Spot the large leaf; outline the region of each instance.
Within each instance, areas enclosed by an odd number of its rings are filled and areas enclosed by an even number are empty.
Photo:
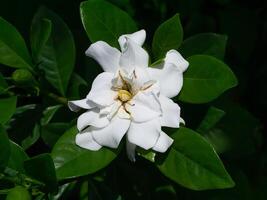
[[[153,53],[156,59],[159,59],[164,57],[167,51],[171,50],[172,49],[178,49],[178,48],[182,42],[183,38],[183,31],[179,16],[179,14],[177,14],[172,17],[159,26],[154,35],[153,40],[152,47]]]
[[[6,132],[0,123],[0,171],[2,171],[7,165],[9,159],[10,153],[10,143]]]
[[[35,15],[35,17],[33,19],[31,27],[31,44],[32,54],[35,61],[38,62],[39,59],[40,61],[40,54],[49,38],[51,34],[52,28],[52,24],[50,20],[46,19],[40,19],[38,15]]]
[[[45,184],[45,188],[47,191],[56,192],[57,190],[57,182],[55,169],[53,161],[50,155],[51,154],[41,154],[25,161],[24,163],[24,167],[27,175]]]
[[[181,127],[177,132],[172,135],[174,142],[166,159],[161,163],[158,166],[161,172],[174,181],[185,187],[195,190],[217,189],[222,188],[229,188],[234,186],[234,183],[224,167],[223,164],[211,145],[197,133],[189,129]]]
[[[1,109],[0,116],[0,122],[1,124],[5,124],[12,116],[15,113],[16,107],[17,98],[14,96],[12,97],[0,99],[0,111]]]
[[[18,185],[19,186],[16,186],[10,190],[6,198],[6,200],[30,200],[32,199],[30,194],[26,188]]]
[[[15,143],[11,141],[10,142],[10,147],[11,151],[7,166],[12,169],[22,173],[26,172],[24,170],[24,161],[28,159],[29,158],[28,156],[20,146]]]
[[[65,95],[70,77],[74,67],[75,57],[75,49],[73,37],[70,31],[67,26],[61,18],[51,11],[43,7],[38,10],[38,11],[34,17],[33,26],[39,26],[46,25],[40,29],[46,29],[47,33],[45,36],[41,37],[38,45],[34,44],[38,41],[33,40],[31,41],[35,43],[31,45],[35,46],[42,49],[37,49],[37,55],[39,66],[45,73],[46,79],[63,95]],[[46,38],[49,31],[49,27],[48,22],[44,23],[43,18],[45,18],[51,21],[52,28],[49,39]],[[32,33],[34,39],[34,34],[38,34],[37,28],[36,32]],[[34,24],[39,23],[41,24],[34,25]],[[46,39],[47,41],[43,44]]]
[[[91,42],[95,42],[99,40],[102,40],[110,44],[111,46],[118,47],[118,38],[123,34],[131,33],[136,31],[137,29],[135,22],[131,18],[127,13],[123,11],[111,4],[105,1],[101,0],[89,0],[91,1],[86,1],[82,3],[80,9],[82,22],[84,27]]]
[[[64,134],[57,142],[54,147],[52,151],[52,155],[55,165],[58,179],[62,179],[76,177],[85,175],[93,173],[103,168],[109,164],[116,156],[119,150],[118,149],[114,150],[102,147],[99,151],[92,151],[85,149],[81,148],[75,144],[75,137],[77,133],[76,127],[73,127],[64,133]]]
[[[25,42],[22,37],[16,29],[16,28],[9,23],[7,21],[0,17],[0,28],[1,26],[0,33],[0,63],[1,63],[8,66],[18,68],[28,68],[28,69],[32,68],[32,64],[30,56],[26,46]]]
[[[193,36],[183,41],[183,42],[179,49],[180,53],[185,57],[189,57],[193,55],[200,54],[210,55],[222,60],[223,60],[224,57],[227,40],[227,36],[213,33],[202,33]]]
[[[185,72],[184,77],[184,82],[182,90],[178,98],[182,101],[192,103],[205,103],[213,100],[227,90],[237,85],[237,80],[234,74],[228,66],[221,61],[211,56],[205,55],[195,55],[188,58],[189,64],[189,69]]]

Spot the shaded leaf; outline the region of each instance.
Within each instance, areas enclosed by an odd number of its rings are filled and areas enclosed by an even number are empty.
[[[5,98],[0,99],[0,111],[1,109],[0,116],[0,122],[1,124],[5,124],[12,116],[15,113],[16,107],[17,98],[14,96],[11,97]]]
[[[9,158],[11,152],[10,147],[10,143],[6,132],[0,123],[0,150],[1,148],[0,155],[0,171],[5,170],[3,169],[7,166]]]

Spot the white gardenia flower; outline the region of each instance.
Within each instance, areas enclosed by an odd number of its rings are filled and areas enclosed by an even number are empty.
[[[86,51],[86,55],[93,58],[100,64],[104,71],[95,78],[91,90],[84,100],[69,101],[69,108],[73,111],[77,111],[81,108],[88,110],[78,117],[77,126],[79,132],[76,136],[76,144],[84,148],[95,151],[99,150],[103,146],[113,148],[117,148],[124,135],[126,135],[126,141],[127,153],[130,160],[135,161],[135,148],[138,146],[146,150],[151,149],[158,152],[165,152],[173,142],[173,139],[161,130],[161,127],[169,127],[178,128],[181,121],[180,114],[180,107],[170,99],[179,93],[183,84],[183,73],[187,68],[189,64],[176,50],[171,50],[167,52],[164,62],[155,67],[148,67],[149,57],[147,53],[142,47],[147,33],[143,29],[132,34],[122,35],[118,40],[121,48],[121,52],[117,49],[112,47],[105,42],[101,41],[92,44]]]

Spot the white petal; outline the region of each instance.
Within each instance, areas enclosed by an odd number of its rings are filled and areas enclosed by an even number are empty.
[[[159,99],[161,106],[162,110],[161,125],[162,126],[170,127],[174,128],[178,128],[180,123],[180,107],[170,99],[162,95],[160,95]]]
[[[128,139],[126,139],[126,147],[127,155],[130,160],[134,162],[136,161],[135,157],[135,153],[136,145],[131,143],[131,142],[128,141]]]
[[[148,67],[149,56],[148,55],[146,51],[136,43],[130,39],[127,39],[126,46],[126,48],[122,53],[120,60],[120,67],[124,69],[129,72],[130,71],[136,67],[140,67],[143,68]]]
[[[93,126],[98,128],[102,128],[108,125],[109,123],[109,121],[107,117],[105,116],[100,116],[100,110],[99,108],[95,108],[91,110],[86,112],[79,116],[79,117],[77,121],[77,127],[79,131],[80,131],[87,127],[88,126]]]
[[[175,65],[181,72],[183,72],[188,68],[189,64],[182,56],[178,51],[174,50],[171,50],[167,52],[165,60],[165,63],[171,63]]]
[[[121,54],[119,50],[110,46],[110,45],[103,41],[99,41],[97,42],[92,44],[85,52],[87,56],[91,57],[97,61],[100,64],[104,71],[109,72],[114,72],[118,69],[119,65],[119,61]]]
[[[145,122],[159,117],[162,113],[161,107],[159,101],[156,96],[152,93],[148,94],[144,94],[143,92],[139,92],[130,102],[125,105],[126,109],[130,114],[134,122]]]
[[[86,109],[90,109],[95,107],[96,105],[91,101],[85,98],[86,99],[71,101],[68,102],[68,106],[70,110],[76,112],[80,110],[81,108]]]
[[[145,30],[142,30],[138,31],[134,33],[130,34],[126,34],[119,37],[119,40],[118,40],[122,51],[124,51],[127,45],[126,42],[127,42],[127,38],[131,39],[133,41],[140,46],[142,46],[144,43],[146,37],[146,33]]]
[[[173,139],[167,135],[167,134],[162,131],[160,133],[160,137],[159,137],[157,142],[153,148],[153,150],[157,151],[158,152],[164,153],[171,145],[173,143]]]
[[[112,148],[117,148],[122,138],[127,131],[129,127],[130,123],[130,120],[126,119],[122,119],[117,116],[114,116],[114,117],[108,126],[101,128],[90,127],[90,131],[92,134],[92,135],[96,142],[103,146],[106,146]]]
[[[101,106],[103,107],[111,105],[115,101],[117,93],[111,89],[112,87],[112,80],[114,76],[112,73],[107,72],[103,72],[97,76],[93,82],[91,91],[89,93],[87,96],[87,98],[99,106]]]
[[[129,81],[131,84],[134,95],[137,91],[141,90],[142,87],[145,87],[145,85],[150,86],[147,84],[151,84],[151,85],[155,82],[151,81],[151,80],[150,76],[147,70],[143,68],[137,67],[135,68],[134,68],[130,75]]]
[[[95,151],[99,150],[102,146],[97,143],[93,138],[91,132],[88,132],[86,128],[83,132],[77,134],[76,136],[75,143],[79,146],[83,148],[89,149],[90,150]]]
[[[161,94],[170,98],[177,96],[181,89],[183,84],[183,74],[182,74],[187,68],[189,64],[176,50],[170,50],[166,55],[165,62],[155,67],[147,69],[151,77],[153,77],[155,80],[159,81]]]
[[[153,147],[156,143],[159,137],[161,131],[160,122],[158,118],[145,122],[141,123],[132,122],[128,131],[127,135],[127,139],[132,143],[147,150]]]

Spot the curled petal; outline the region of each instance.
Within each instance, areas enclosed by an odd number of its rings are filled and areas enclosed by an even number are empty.
[[[121,54],[119,50],[110,46],[110,45],[103,41],[99,41],[95,43],[94,43],[86,50],[85,54],[90,57],[91,57],[97,61],[101,66],[105,72],[114,72],[118,69],[119,65],[119,61]]]
[[[129,112],[134,122],[144,122],[157,118],[162,115],[161,107],[159,101],[156,96],[152,93],[148,94],[145,94],[141,92],[139,92],[130,102],[125,105],[126,110]]]
[[[81,108],[86,109],[90,109],[95,107],[97,105],[95,104],[91,101],[85,98],[86,99],[71,101],[68,102],[68,106],[70,110],[76,112],[80,110]]]
[[[99,150],[102,146],[100,145],[94,140],[90,131],[88,131],[88,128],[83,131],[77,134],[75,139],[75,143],[79,146],[83,148],[88,149],[94,151],[95,151]]]
[[[125,49],[122,53],[120,60],[120,67],[124,69],[128,72],[137,67],[139,67],[143,68],[148,67],[149,56],[148,55],[146,51],[136,43],[130,39],[127,39],[126,43],[126,47]]]
[[[111,89],[112,87],[112,80],[114,75],[111,73],[107,72],[103,72],[97,76],[93,82],[91,90],[87,96],[87,100],[88,99],[98,105],[103,107],[111,105],[115,101],[117,93]]]
[[[154,147],[153,146],[153,150],[157,151],[158,152],[164,153],[171,145],[173,143],[173,139],[167,135],[167,134],[162,131],[160,132],[160,136],[157,141]]]
[[[175,65],[179,70],[181,72],[183,72],[188,68],[189,64],[182,56],[178,51],[174,50],[171,50],[167,52],[165,60],[165,63],[171,63]]]
[[[109,121],[107,117],[105,116],[100,116],[100,110],[99,108],[95,108],[91,110],[86,112],[79,116],[79,117],[77,121],[77,127],[79,131],[80,131],[87,127],[88,126],[93,126],[98,128],[102,128],[108,125],[109,123]]]
[[[147,150],[155,146],[156,143],[160,135],[161,129],[160,125],[159,118],[158,118],[145,122],[141,123],[133,122],[131,124],[127,134],[127,139],[128,139],[130,143],[134,144]]]
[[[140,46],[142,46],[144,44],[146,36],[146,34],[145,30],[141,30],[131,34],[127,34],[120,36],[118,41],[120,45],[122,51],[124,51],[127,46],[127,38],[131,39],[133,41]]]
[[[181,120],[180,115],[180,107],[170,99],[164,96],[160,95],[159,99],[161,106],[162,110],[161,125],[162,126],[170,127],[174,128],[178,128]]]
[[[109,125],[103,128],[100,128],[90,127],[90,132],[91,132],[93,137],[98,144],[112,148],[117,148],[123,136],[124,136],[128,129],[130,124],[130,120],[126,119],[122,119],[115,115]]]

